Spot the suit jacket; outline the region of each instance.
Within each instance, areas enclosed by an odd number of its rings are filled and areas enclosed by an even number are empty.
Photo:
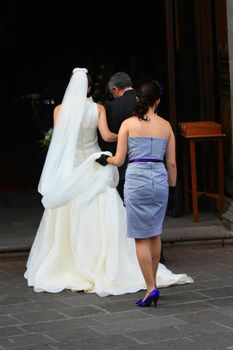
[[[122,96],[113,100],[109,104],[106,108],[108,126],[110,130],[115,133],[118,133],[121,125],[123,121],[129,117],[132,113],[134,106],[136,102],[136,91],[133,89],[129,90],[126,90]],[[117,142],[106,142],[102,141],[101,146],[102,150],[106,150],[110,151],[114,156],[116,152]],[[125,176],[125,173],[127,165],[127,158],[125,162],[119,169],[120,180],[124,180]]]

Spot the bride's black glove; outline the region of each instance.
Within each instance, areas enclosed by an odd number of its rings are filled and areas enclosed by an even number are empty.
[[[109,159],[109,156],[105,154],[101,154],[101,156],[95,160],[97,162],[103,166],[106,166],[108,164],[107,159],[108,157]]]

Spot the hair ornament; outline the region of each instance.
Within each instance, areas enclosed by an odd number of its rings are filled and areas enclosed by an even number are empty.
[[[73,74],[79,72],[89,73],[87,72],[89,71],[85,68],[81,68],[77,67],[78,68],[74,68],[72,72]]]

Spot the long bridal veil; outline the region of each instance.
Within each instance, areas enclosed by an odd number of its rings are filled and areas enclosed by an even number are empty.
[[[76,197],[80,196],[79,204],[76,205],[76,209],[89,203],[96,195],[105,191],[107,187],[116,187],[118,180],[118,172],[115,167],[110,166],[105,169],[96,165],[94,160],[100,156],[100,152],[93,154],[79,167],[75,167],[75,157],[77,150],[77,145],[79,137],[80,127],[85,117],[85,110],[87,98],[88,81],[87,78],[87,69],[83,68],[74,68],[71,78],[64,95],[58,120],[55,128],[53,134],[39,183],[38,190],[43,195],[42,202],[45,208],[54,208],[64,205]],[[110,151],[104,153],[111,155]],[[89,174],[88,178],[85,174]],[[82,195],[87,192],[87,195]]]

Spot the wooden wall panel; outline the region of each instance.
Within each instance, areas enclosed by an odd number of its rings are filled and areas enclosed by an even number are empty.
[[[229,63],[228,42],[227,13],[226,0],[215,0],[214,3],[215,28],[216,46],[217,68],[218,93],[219,103],[219,121],[221,124],[226,135],[225,152],[225,156],[226,168],[230,167],[230,165],[232,154],[232,134],[231,115],[230,84]]]
[[[194,0],[195,12],[196,37],[197,49],[197,54],[199,77],[200,99],[200,120],[210,120],[215,121],[216,119],[215,79],[214,54],[213,31],[213,24],[212,11],[211,0]]]

